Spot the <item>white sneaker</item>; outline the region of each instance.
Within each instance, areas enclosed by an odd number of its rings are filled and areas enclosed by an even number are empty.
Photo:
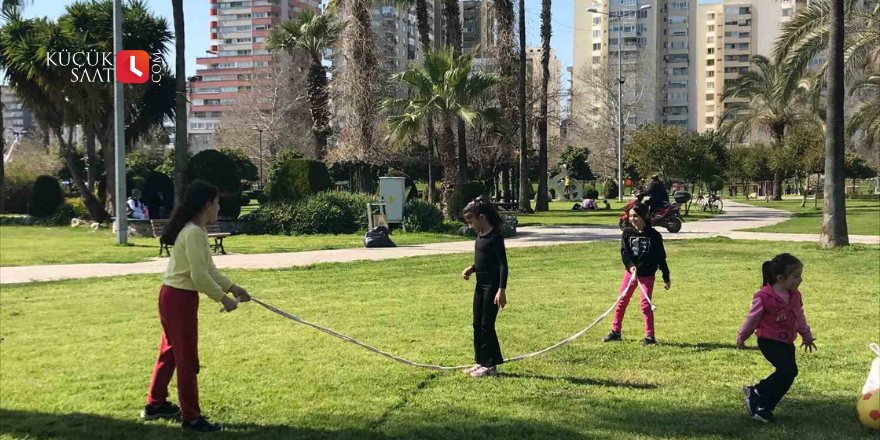
[[[468,375],[483,367],[479,364],[476,364],[471,367],[463,370],[463,373]]]
[[[497,375],[497,368],[494,366],[489,368],[481,367],[475,371],[471,373],[471,377],[478,378],[484,377],[493,376]]]

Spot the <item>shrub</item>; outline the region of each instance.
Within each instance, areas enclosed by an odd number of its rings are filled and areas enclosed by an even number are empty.
[[[144,175],[145,184],[143,190],[143,201],[149,210],[150,218],[154,219],[169,218],[174,205],[175,192],[174,183],[172,179],[164,173],[154,171],[149,172]]]
[[[28,181],[20,179],[7,179],[5,187],[5,209],[6,213],[15,214],[28,214],[28,205],[33,196],[33,181]]]
[[[191,182],[197,179],[202,179],[220,188],[220,216],[228,218],[239,218],[241,207],[240,182],[236,163],[228,156],[215,150],[204,150],[194,156],[189,162],[187,170],[187,181]]]
[[[376,202],[375,198],[367,195],[344,192],[328,191],[312,195],[305,199],[295,203],[281,202],[275,202],[262,206],[254,214],[254,225],[257,233],[276,235],[347,234],[365,230],[367,226],[366,204]]]
[[[455,191],[451,194],[447,203],[447,208],[449,217],[457,219],[461,218],[462,211],[466,205],[481,195],[485,195],[482,183],[478,182],[469,182],[464,188]]]
[[[264,193],[261,192],[257,197],[257,199],[260,205],[265,205],[269,203],[270,201],[269,196]]]
[[[603,195],[605,199],[612,199],[617,198],[619,190],[617,183],[613,180],[609,179],[604,182]]]
[[[425,232],[438,230],[443,226],[443,215],[435,206],[426,202],[416,198],[406,202],[404,209],[403,228],[409,232]]]
[[[74,214],[72,217],[73,218],[89,219],[90,217],[88,210],[81,198],[66,198],[66,204],[72,207]]]
[[[594,200],[599,198],[599,193],[595,188],[591,187],[589,188],[585,188],[584,197],[590,199],[594,199]]]
[[[72,218],[81,218],[82,216],[78,214],[77,209],[69,203],[63,203],[59,205],[54,213],[46,219],[46,224],[61,226],[69,226]],[[88,212],[86,211],[85,218],[88,218]]]
[[[330,189],[332,183],[326,165],[322,162],[304,159],[290,159],[276,167],[273,178],[266,187],[266,192],[271,201],[295,202],[308,197],[309,195]]]
[[[35,217],[48,217],[54,213],[64,201],[64,196],[60,185],[57,179],[51,176],[42,175],[38,177],[34,183],[33,190],[33,196],[30,201],[28,209],[28,213]]]
[[[219,151],[231,158],[236,164],[238,172],[239,178],[243,180],[252,182],[258,180],[259,174],[259,170],[247,153],[241,149],[223,148]]]

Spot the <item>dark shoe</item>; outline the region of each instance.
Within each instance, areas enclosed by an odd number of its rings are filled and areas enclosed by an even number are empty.
[[[146,405],[141,413],[141,417],[145,420],[168,419],[177,418],[180,414],[180,408],[174,404],[167,401],[158,406]]]
[[[775,422],[775,418],[772,412],[766,409],[759,407],[753,416],[755,419],[765,423],[771,423]]]
[[[622,339],[621,337],[621,333],[619,332],[612,331],[607,335],[602,338],[602,342],[620,341]]]
[[[188,430],[196,432],[212,432],[219,431],[222,429],[221,425],[214,423],[209,422],[207,416],[201,416],[194,420],[186,422],[182,422],[182,426],[184,430]]]
[[[744,397],[746,408],[750,416],[754,417],[757,411],[758,401],[757,403],[758,397],[754,391],[754,387],[750,386],[744,386],[743,389]]]
[[[653,345],[657,343],[655,337],[651,336],[652,337],[647,337],[642,341],[641,346],[641,347],[645,347],[649,345]]]

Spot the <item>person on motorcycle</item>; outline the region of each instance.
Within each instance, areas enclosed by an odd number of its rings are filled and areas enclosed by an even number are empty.
[[[648,189],[638,194],[636,198],[641,199],[647,196],[651,198],[645,203],[649,207],[652,214],[659,211],[669,205],[669,196],[665,185],[660,180],[657,174],[651,176],[652,181]]]

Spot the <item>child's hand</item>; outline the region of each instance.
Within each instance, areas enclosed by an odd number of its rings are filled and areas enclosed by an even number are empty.
[[[736,344],[736,348],[739,349],[746,349],[746,346],[744,342],[739,342]]]
[[[813,352],[814,350],[818,350],[818,349],[814,342],[815,338],[809,341],[804,341],[801,345],[805,350],[805,352]]]
[[[465,280],[469,280],[470,275],[475,271],[475,270],[474,266],[470,266],[463,270],[462,274],[462,278]]]
[[[238,298],[240,302],[246,302],[251,300],[249,293],[243,288],[234,284],[230,289],[230,293],[231,293],[237,298]]]
[[[637,271],[637,270],[636,266],[634,266],[630,268],[630,273],[633,275],[635,275]]]
[[[667,281],[666,280],[664,284],[665,290],[670,290],[671,286],[671,280]]]
[[[226,312],[230,312],[236,309],[238,304],[234,299],[228,296],[224,296],[221,301],[223,306],[224,307]]]
[[[506,305],[507,302],[506,299],[505,289],[499,289],[496,295],[494,300],[494,304],[503,309]]]

